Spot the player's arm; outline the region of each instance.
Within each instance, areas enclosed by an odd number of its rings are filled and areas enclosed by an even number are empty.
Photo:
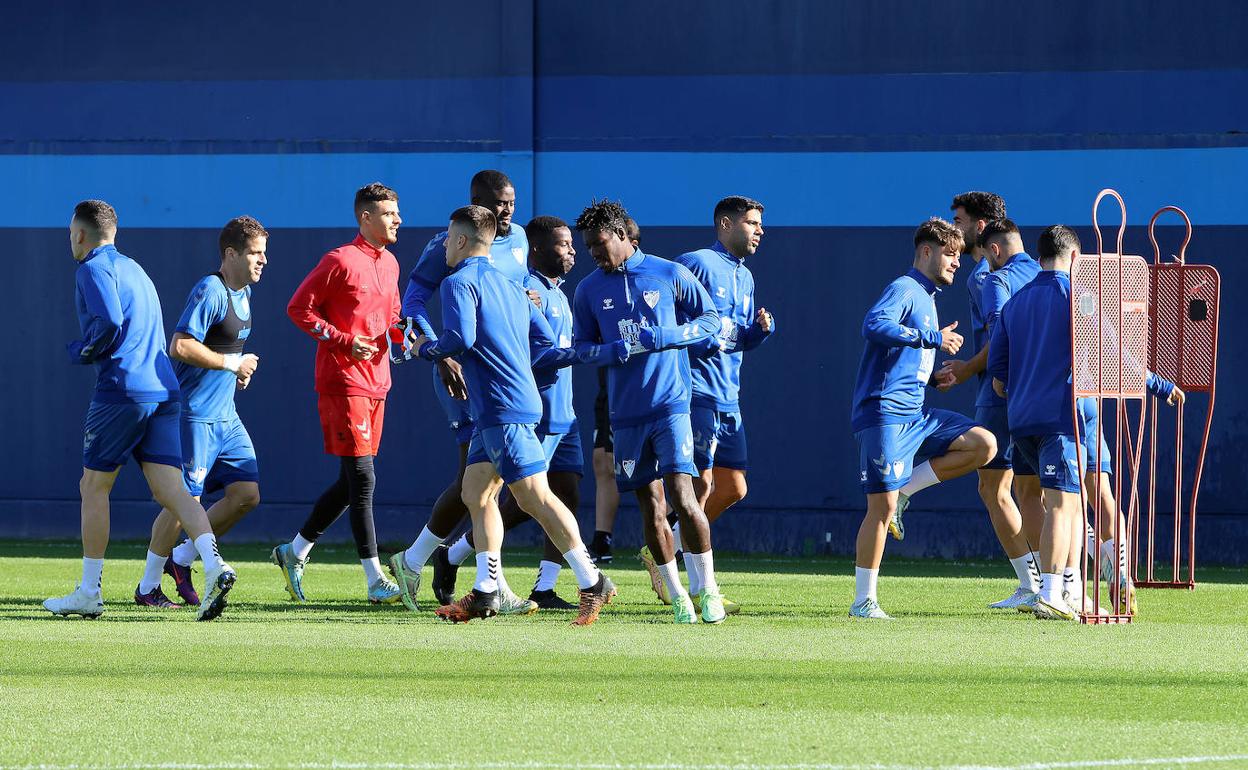
[[[984,349],[990,351],[987,363],[987,372],[993,379],[993,386],[996,393],[1005,398],[1009,382],[1009,337],[1005,323],[996,323],[992,330],[989,343]]]
[[[603,342],[598,321],[593,312],[587,292],[582,291],[584,284],[578,285],[573,301],[573,347],[579,363],[596,366],[606,366],[622,364],[628,360],[630,353],[627,342],[621,339],[609,344]]]
[[[322,259],[297,288],[288,304],[287,313],[296,326],[316,339],[319,343],[350,351],[353,347],[354,337],[346,332],[338,329],[323,316],[322,305],[336,293],[336,285],[341,277],[341,267],[335,260]]]
[[[167,354],[173,359],[203,369],[232,371],[241,380],[249,379],[258,365],[258,357],[253,354],[219,354],[202,343],[210,328],[223,320],[227,316],[229,298],[224,292],[214,291],[210,285],[202,282],[194,288],[174,331]]]
[[[447,274],[445,250],[445,235],[438,235],[428,243],[410,274],[403,298],[401,311],[404,316],[412,318],[422,335],[435,342],[438,338],[428,314],[427,305]]]
[[[644,348],[654,351],[688,347],[704,340],[709,336],[717,334],[721,327],[720,317],[707,291],[684,265],[677,264],[673,286],[674,298],[678,319],[683,315],[689,321],[671,326],[646,327],[641,330],[639,342]]]
[[[1149,393],[1158,398],[1165,400],[1169,405],[1184,404],[1186,395],[1175,383],[1148,369],[1146,380],[1146,388]]]
[[[530,312],[529,339],[531,363],[534,369],[560,369],[579,362],[575,348],[570,347],[566,348],[558,347],[554,333],[545,317],[529,295],[528,307]],[[526,295],[533,290],[526,290]]]
[[[477,317],[480,300],[475,288],[467,283],[444,281],[440,290],[443,316],[443,336],[435,342],[422,335],[415,343],[421,357],[433,361],[439,361],[469,350],[475,345],[477,330]]]
[[[876,303],[868,311],[864,318],[862,329],[862,335],[867,341],[887,347],[942,348],[942,332],[934,330],[924,331],[902,324],[901,319],[909,309],[907,293],[891,284]],[[947,328],[951,330],[956,326],[956,322]]]
[[[117,342],[124,322],[124,317],[115,282],[104,270],[78,269],[75,279],[78,291],[84,302],[89,319],[82,327],[83,337],[68,344],[67,349],[71,363],[86,365],[91,364],[111,351]]]

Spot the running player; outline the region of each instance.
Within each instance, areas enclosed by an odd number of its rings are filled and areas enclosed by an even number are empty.
[[[623,365],[612,366],[608,373],[610,420],[614,435],[617,483],[621,492],[634,490],[639,502],[647,546],[660,562],[657,566],[671,598],[676,623],[697,623],[693,604],[679,578],[671,535],[660,491],[666,487],[666,497],[682,523],[685,550],[691,552],[701,579],[701,617],[704,622],[719,623],[726,615],[714,572],[709,525],[694,492],[693,438],[689,420],[690,396],[688,357],[682,349],[700,342],[721,329],[710,295],[684,266],[640,252],[626,236],[626,211],[617,202],[594,202],[582,212],[575,224],[598,268],[579,283],[574,300],[574,339],[578,352],[587,357],[603,347],[624,340],[636,356]]]
[[[938,286],[952,285],[964,241],[961,232],[946,221],[933,217],[916,229],[913,269],[891,283],[866,315],[862,329],[865,345],[858,371],[851,425],[859,448],[860,462],[859,478],[867,499],[867,511],[858,533],[855,577],[856,593],[849,615],[858,618],[889,619],[877,599],[877,579],[889,524],[905,501],[922,489],[962,475],[985,464],[997,451],[992,433],[958,413],[926,407],[925,389],[932,377],[936,349],[955,355],[962,345],[962,336],[956,333],[957,321],[940,329],[934,298]]]
[[[572,401],[572,376],[569,368],[534,370],[542,405],[542,417],[537,426],[537,435],[547,454],[549,487],[569,510],[575,512],[579,506],[579,483],[583,473],[584,459]],[[560,287],[576,261],[569,225],[557,217],[538,216],[525,226],[530,243],[530,275],[525,287],[539,295],[537,302],[560,347],[570,347],[572,338],[572,315],[568,299]],[[570,610],[578,608],[558,596],[554,589],[563,564],[562,553],[547,536],[536,582],[527,600],[514,596],[503,580],[500,584],[500,614],[526,614],[536,608]],[[434,560],[434,583],[441,593],[452,593],[457,569],[474,551],[472,531],[456,540],[446,551],[446,559],[453,571],[448,575],[440,574],[443,562],[439,557]],[[508,531],[532,518],[519,507],[514,496],[509,496],[500,506],[504,530]],[[404,600],[411,608],[415,601],[405,595]]]
[[[988,326],[983,293],[988,276],[999,267],[985,257],[981,234],[990,222],[1006,219],[1006,206],[1000,196],[990,192],[971,191],[955,196],[950,207],[954,214],[954,224],[964,235],[964,254],[972,254],[977,262],[966,281],[971,307],[974,353],[969,360],[948,360],[941,373],[949,372],[959,384],[973,376],[978,377],[975,420],[995,433],[998,453],[984,468],[979,469],[979,494],[989,514],[990,522],[1020,582],[1013,596],[989,606],[1000,608],[1016,607],[1038,588],[1039,575],[1037,546],[1043,513],[1039,486],[1017,481],[1013,469],[1012,443],[1006,422],[1005,402],[996,394],[986,373]],[[1019,252],[1023,250],[1020,242],[1016,246]],[[1006,292],[1001,302],[1010,295]]]
[[[274,548],[271,558],[283,571],[288,592],[295,601],[306,601],[301,581],[305,565],[316,540],[349,508],[352,532],[365,577],[369,603],[397,603],[400,589],[383,575],[378,556],[372,504],[376,480],[374,462],[382,436],[386,395],[391,387],[390,358],[383,350],[389,346],[390,328],[399,322],[398,263],[387,247],[395,243],[401,221],[397,193],[376,181],[358,190],[353,205],[360,232],[353,241],[326,254],[296,290],[286,310],[296,326],[317,339],[316,386],[325,453],[339,457],[341,470],[336,481],[321,495],[295,539]]]
[[[746,495],[747,447],[745,430],[739,404],[740,374],[744,353],[758,347],[775,331],[774,318],[764,307],[755,307],[753,275],[743,261],[757,251],[762,235],[763,203],[741,196],[728,196],[717,203],[712,213],[718,239],[712,246],[678,256],[675,261],[687,267],[709,293],[720,317],[721,331],[689,350],[692,379],[691,418],[694,441],[694,461],[700,475],[692,483],[710,524]],[[692,555],[685,551],[684,558],[692,594],[698,594],[700,581]],[[724,601],[729,613],[740,609],[736,603]]]
[[[408,580],[407,591],[414,602],[419,590],[421,569],[436,553],[438,572],[443,578],[441,586],[435,581],[435,596],[442,605],[453,600],[455,569],[449,562],[445,548],[439,548],[469,513],[462,500],[462,482],[469,444],[475,425],[468,407],[466,386],[459,361],[454,357],[438,358],[434,374],[435,395],[446,413],[459,450],[456,477],[435,502],[427,524],[400,558],[398,571],[392,559],[391,568],[397,580]],[[508,279],[522,286],[528,276],[527,262],[529,246],[525,230],[512,222],[515,208],[515,189],[508,175],[496,170],[483,170],[474,175],[470,183],[471,203],[491,210],[496,217],[497,231],[489,250],[490,263]],[[427,305],[441,283],[450,273],[446,259],[447,232],[440,232],[428,243],[410,274],[403,300],[403,314],[413,319],[422,334],[432,340],[438,340],[428,316]]]
[[[180,385],[183,474],[188,491],[198,500],[205,490],[224,489],[224,496],[206,512],[215,536],[224,534],[259,503],[258,467],[253,443],[234,406],[235,390],[247,388],[260,362],[256,355],[242,352],[253,328],[250,306],[251,286],[258,282],[266,265],[268,232],[252,217],[244,216],[229,220],[219,235],[220,268],[194,285],[168,350]],[[174,578],[177,593],[188,606],[200,603],[191,579],[191,566],[198,554],[189,538],[173,549],[180,527],[169,510],[162,510],[153,524],[145,570],[134,595],[136,605],[176,607],[161,590],[162,571]]]
[[[610,563],[614,558],[611,551],[614,526],[620,498],[615,479],[613,438],[608,415],[607,369],[598,368],[598,390],[594,407],[595,420],[592,465],[595,478],[595,532],[588,549],[596,564]],[[626,217],[626,235],[635,248],[640,248],[641,230],[633,218]]]
[[[1061,224],[1047,228],[1039,238],[1038,251],[1042,270],[1037,278],[1017,292],[1004,308],[991,336],[988,370],[999,396],[1009,392],[1007,403],[1009,425],[1017,455],[1030,467],[1039,471],[1045,510],[1040,542],[1042,577],[1040,594],[1033,603],[1037,618],[1073,620],[1077,611],[1063,596],[1063,573],[1068,566],[1070,550],[1079,550],[1083,534],[1079,476],[1085,468],[1072,417],[1070,323],[1070,267],[1081,247],[1073,230]],[[1081,597],[1072,597],[1082,606]]]
[[[533,372],[546,366],[565,366],[577,360],[573,349],[557,346],[548,323],[523,290],[491,265],[488,253],[495,236],[495,215],[487,208],[471,205],[452,212],[446,240],[447,264],[453,271],[441,284],[440,294],[443,311],[443,337],[436,342],[422,336],[414,344],[421,357],[430,361],[462,354],[476,430],[471,440],[463,485],[463,500],[469,509],[478,546],[475,587],[456,602],[438,608],[436,616],[455,623],[497,615],[502,578],[501,551],[504,531],[496,497],[505,483],[520,506],[537,520],[561,551],[576,576],[580,592],[579,612],[574,625],[591,625],[616,593],[614,585],[592,562],[579,536],[574,516],[549,487],[547,477],[548,455],[534,427],[542,417],[542,402]],[[629,355],[622,345],[586,359]],[[558,446],[560,436],[552,433],[548,441]]]
[[[160,303],[154,286],[142,267],[116,249],[117,214],[110,204],[96,199],[77,204],[69,227],[72,257],[79,263],[76,273],[76,307],[83,337],[67,345],[70,363],[97,366],[98,378],[85,421],[81,480],[83,560],[81,581],[69,595],[46,599],[42,606],[55,615],[95,618],[103,614],[102,585],[103,561],[109,538],[110,494],[120,469],[131,456],[139,463],[154,499],[175,517],[190,536],[205,565],[206,589],[198,610],[198,620],[212,620],[220,614],[237,575],[221,559],[206,513],[187,491],[182,478],[182,452],[179,430],[179,385],[164,348],[164,334]]]

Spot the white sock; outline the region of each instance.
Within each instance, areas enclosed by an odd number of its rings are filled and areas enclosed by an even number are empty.
[[[920,491],[941,482],[936,475],[929,462],[926,461],[919,466],[914,468],[910,480],[900,488],[900,493],[905,495],[911,497]]]
[[[683,554],[683,560],[686,570],[689,587],[689,591],[693,596],[701,593],[703,582],[698,569],[698,565],[692,553],[686,551]]]
[[[673,527],[674,551],[679,552],[684,550],[683,548],[680,523],[679,519]]]
[[[1129,577],[1128,572],[1128,553],[1125,544],[1121,544],[1115,549],[1115,540],[1112,538],[1101,544],[1101,557],[1102,563],[1106,563],[1112,565],[1112,561],[1115,557],[1115,550],[1117,551],[1117,557],[1120,571],[1122,575]]]
[[[564,558],[575,575],[578,588],[583,590],[591,588],[597,584],[600,578],[600,573],[597,567],[591,560],[585,547],[582,545],[563,554]]]
[[[163,570],[166,558],[148,550],[147,553],[144,572],[139,584],[140,593],[147,594],[161,585]]]
[[[224,563],[219,554],[215,535],[210,532],[195,538],[194,542],[203,564],[206,573],[215,572],[223,567]]]
[[[1026,554],[1009,560],[1014,569],[1019,581],[1019,587],[1026,590],[1032,591],[1036,590],[1031,570],[1030,554]]]
[[[1061,600],[1061,591],[1063,583],[1062,576],[1056,573],[1042,573],[1041,584],[1041,597],[1046,603],[1053,604]]]
[[[190,567],[198,556],[198,553],[193,542],[189,538],[184,540],[173,549],[171,556],[175,563],[185,567]]]
[[[468,542],[466,533],[458,539],[449,547],[447,556],[450,563],[454,565],[462,565],[466,559],[474,553],[474,549]]]
[[[1063,591],[1070,595],[1070,605],[1076,609],[1080,609],[1082,602],[1084,592],[1080,572],[1077,568],[1068,567],[1064,569],[1062,577],[1063,587]]]
[[[1027,552],[1024,557],[1027,561],[1029,573],[1029,590],[1037,593],[1040,589],[1041,575],[1040,565],[1037,552]]]
[[[380,579],[383,575],[379,557],[374,557],[361,559],[361,564],[365,573],[367,586],[370,587]]]
[[[97,596],[102,594],[102,572],[104,560],[84,557],[83,562],[81,585],[83,592],[93,596]]]
[[[433,534],[426,525],[416,539],[404,554],[404,562],[407,568],[413,570],[419,570],[425,565],[436,548],[443,543],[444,539]],[[478,554],[478,562],[480,559],[480,554]]]
[[[499,579],[501,575],[501,552],[491,552],[479,551],[476,555],[477,572],[474,587],[478,592],[489,593],[499,590]]]
[[[316,542],[305,539],[302,535],[297,534],[290,544],[295,556],[300,560],[304,562],[307,558]]]
[[[719,590],[714,572],[712,549],[699,554],[693,554],[693,564],[700,580],[699,594],[704,592],[719,593]]]
[[[683,596],[687,597],[688,595],[680,580],[677,566],[674,559],[666,564],[657,565],[661,577],[663,582],[667,588],[669,595],[674,601]]]
[[[855,604],[867,599],[877,600],[877,593],[878,569],[864,568],[855,566]]]
[[[542,560],[539,564],[538,578],[534,586],[534,591],[553,591],[556,585],[562,566],[558,563]]]
[[[1091,526],[1085,523],[1086,531],[1086,541],[1087,553],[1091,554],[1095,552],[1097,547],[1097,537],[1095,532]]]

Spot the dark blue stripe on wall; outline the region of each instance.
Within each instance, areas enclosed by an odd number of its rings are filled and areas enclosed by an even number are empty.
[[[416,77],[471,77],[532,74],[532,56],[516,56],[507,43],[512,35],[531,37],[531,31],[516,20],[532,18],[532,0],[481,0],[471,3],[412,0],[375,5],[329,0],[220,0],[209,3],[172,3],[161,0],[128,0],[123,3],[102,3],[89,0],[59,0],[55,2],[5,3],[3,21],[6,32],[0,51],[0,79],[17,81],[128,80],[401,79]],[[385,109],[385,104],[373,104],[368,110]]]
[[[1093,149],[1156,147],[1248,146],[1248,101],[1232,96],[1248,92],[1248,70],[1176,71],[865,75],[760,75],[636,77],[615,76],[542,77],[537,80],[538,149],[552,151],[611,150],[652,151],[863,151]],[[633,119],[620,119],[622,103]]]
[[[907,0],[691,0],[638,0],[622,3],[588,3],[581,0],[541,0],[537,3],[539,72],[544,75],[805,74],[1081,70],[1215,69],[1244,67],[1248,20],[1241,0],[1211,0],[1189,4],[1167,0],[1058,0],[1054,2],[1002,2],[998,0],[960,0],[948,4]],[[967,107],[972,96],[951,94],[957,108]]]
[[[384,146],[392,150],[499,151],[505,135],[515,128],[503,124],[524,122],[497,107],[517,95],[529,111],[528,132],[505,149],[531,149],[531,84],[527,78],[490,78],[426,78],[411,80],[252,81],[134,82],[0,82],[0,104],[6,117],[0,124],[0,151],[29,153],[33,147],[73,152],[77,143],[87,143],[92,151],[167,152],[203,144],[203,151],[273,152],[275,145],[320,152],[344,146],[366,149]]]

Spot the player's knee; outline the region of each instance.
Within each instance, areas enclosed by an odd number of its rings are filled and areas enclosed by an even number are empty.
[[[748,485],[743,474],[733,474],[726,491],[726,496],[732,505],[739,502],[745,498],[748,492]]]
[[[614,479],[614,469],[613,456],[605,451],[598,450],[593,453],[592,463],[595,476],[600,479]]]
[[[979,465],[983,465],[992,460],[997,452],[997,444],[995,436],[987,429],[976,427],[967,434],[971,441],[971,447],[976,456]]]
[[[233,485],[227,492],[235,509],[242,513],[248,512],[259,506],[260,502],[260,497],[258,485],[252,484]]]

